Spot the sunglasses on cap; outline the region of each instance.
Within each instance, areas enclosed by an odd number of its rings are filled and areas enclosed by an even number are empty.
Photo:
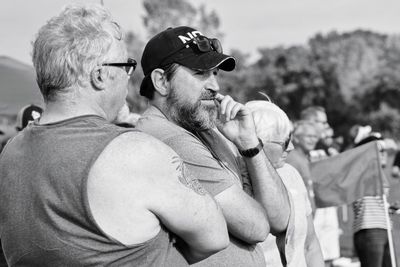
[[[277,141],[268,141],[269,143],[273,143],[278,144],[282,146],[283,151],[286,151],[290,143],[292,135],[292,133],[290,133],[288,138],[283,142]]]
[[[129,58],[128,58],[126,63],[103,63],[102,66],[108,66],[119,67],[123,67],[127,73],[128,76],[131,76],[135,69],[136,69],[137,63],[135,59]]]
[[[206,52],[215,51],[218,53],[223,53],[222,45],[221,44],[219,40],[215,38],[208,38],[204,36],[200,35],[199,36],[195,36],[189,43],[186,44],[196,44],[200,52]]]
[[[185,48],[189,46],[194,47],[203,53],[214,51],[222,54],[223,52],[222,46],[219,40],[215,38],[207,38],[206,36],[198,35],[193,38],[189,41],[183,44],[182,45],[182,46],[168,54],[169,55],[165,56],[160,65],[162,66],[165,61],[171,56]]]

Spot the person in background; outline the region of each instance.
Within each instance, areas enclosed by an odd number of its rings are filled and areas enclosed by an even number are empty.
[[[69,5],[57,16],[49,20],[39,31],[33,45],[33,61],[37,77],[37,81],[45,102],[45,108],[39,121],[28,126],[6,145],[0,159],[0,229],[2,246],[9,266],[187,266],[226,248],[229,242],[226,223],[219,207],[184,166],[180,157],[170,148],[155,138],[135,130],[119,127],[112,123],[125,102],[127,96],[129,79],[136,66],[136,62],[128,56],[122,30],[103,6],[93,5]]]
[[[141,84],[140,93],[149,99],[150,107],[145,111],[137,124],[137,128],[158,138],[174,149],[182,158],[187,166],[222,208],[228,227],[231,242],[228,248],[199,263],[198,266],[265,266],[264,255],[258,243],[264,241],[269,232],[284,236],[289,223],[290,209],[288,194],[281,180],[275,170],[262,151],[262,143],[257,138],[253,119],[249,110],[243,105],[235,101],[231,97],[219,94],[218,71],[232,71],[235,67],[235,59],[223,53],[221,44],[217,39],[207,37],[198,30],[185,26],[167,29],[157,34],[146,44],[141,61],[145,77]],[[243,160],[250,175],[253,195],[249,195],[245,192],[242,174],[242,162]]]
[[[333,138],[334,134],[333,128],[329,127],[325,129],[325,133],[322,135],[324,136],[317,144],[314,151],[321,151],[323,155],[320,155],[320,157],[327,156],[333,156],[338,154],[339,152]]]
[[[285,266],[292,267],[319,267],[323,265],[323,261],[322,254],[319,243],[315,233],[311,206],[305,185],[299,173],[296,169],[286,162],[287,155],[293,150],[293,145],[291,141],[291,124],[285,112],[273,103],[266,101],[251,101],[245,104],[252,113],[256,127],[257,136],[261,139],[264,144],[264,151],[278,172],[283,182],[289,191],[294,207],[294,229],[291,235],[288,236],[284,249],[279,249],[285,253],[284,260]],[[279,259],[279,254],[272,250],[276,250],[275,238],[271,234],[264,244],[267,266],[283,266]]]
[[[340,231],[337,207],[330,207],[326,208],[319,208],[315,210],[314,223],[317,235],[320,242],[325,262],[325,266],[332,266],[334,261],[340,257],[340,248],[339,239]],[[328,153],[323,149],[319,149],[324,146],[326,135],[332,133],[329,131],[330,127],[327,118],[326,110],[320,106],[312,106],[305,109],[301,113],[301,119],[314,123],[317,131],[318,139],[317,143],[314,149],[309,152],[309,156],[310,162],[313,162],[325,159],[333,154]],[[312,177],[313,181],[318,181],[318,177]]]
[[[316,208],[315,203],[313,186],[313,182],[310,171],[309,162],[309,152],[314,149],[318,141],[318,134],[316,128],[315,123],[308,121],[301,120],[294,123],[293,136],[293,140],[294,150],[289,154],[287,158],[287,162],[295,168],[300,174],[303,180],[307,190],[311,205],[313,213],[314,215]]]
[[[319,136],[319,140],[325,137],[326,130],[330,127],[327,120],[327,116],[326,112],[324,108],[320,106],[311,106],[301,111],[300,116],[300,120],[303,120],[313,122],[315,125],[315,127]]]
[[[35,121],[38,121],[41,116],[42,112],[43,114],[43,109],[39,106],[31,104],[26,106],[25,106],[18,112],[16,122],[16,127],[17,131],[21,131],[22,130],[29,124]]]
[[[384,196],[365,196],[353,203],[354,219],[353,226],[354,236],[353,234],[354,247],[361,263],[361,267],[388,267],[392,266],[390,256],[387,230],[386,213],[388,212],[384,206],[384,202],[383,197],[387,196],[389,189],[389,184],[383,172],[382,171],[383,179]],[[353,147],[357,147],[372,141],[377,141],[378,145],[381,167],[385,169],[387,162],[387,158],[384,141],[380,134],[378,135],[370,135],[362,138],[358,138]]]

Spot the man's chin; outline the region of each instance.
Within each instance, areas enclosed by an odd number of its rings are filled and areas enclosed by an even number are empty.
[[[205,110],[201,110],[197,115],[195,120],[187,122],[191,129],[197,131],[201,131],[208,130],[216,127],[216,113],[209,112]]]

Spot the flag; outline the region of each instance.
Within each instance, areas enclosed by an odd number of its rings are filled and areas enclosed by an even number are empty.
[[[320,208],[324,207],[337,206],[351,203],[365,196],[374,196],[383,194],[383,171],[381,167],[378,148],[378,143],[374,141],[346,151],[337,155],[310,164],[311,174],[314,181],[314,192],[316,205]]]

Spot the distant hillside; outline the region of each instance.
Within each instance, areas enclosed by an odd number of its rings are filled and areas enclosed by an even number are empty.
[[[17,113],[19,109],[28,104],[36,104],[43,105],[41,94],[36,82],[34,70],[32,67],[9,57],[5,56],[0,56],[0,115],[12,115]]]

